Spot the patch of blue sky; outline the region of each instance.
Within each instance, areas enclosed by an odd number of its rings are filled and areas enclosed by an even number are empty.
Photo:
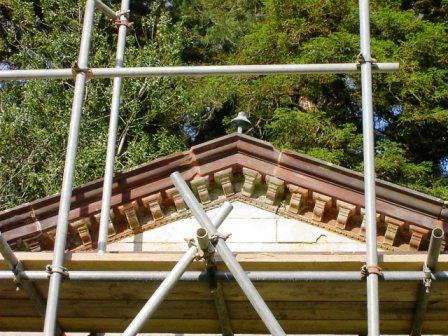
[[[391,112],[393,116],[397,117],[398,116],[403,112],[404,108],[405,107],[401,104],[396,104],[391,106],[390,111]]]
[[[355,80],[351,77],[349,76],[345,76],[344,79],[344,81],[346,88],[352,91],[356,90],[357,87],[356,86]]]
[[[448,156],[446,156],[439,160],[439,167],[441,172],[444,177],[448,177]]]
[[[389,127],[389,121],[386,119],[382,117],[375,115],[374,118],[374,126],[376,131],[383,132]]]
[[[186,115],[183,120],[182,132],[189,137],[192,142],[193,142],[196,140],[197,134],[197,128],[191,125],[190,122],[190,116],[188,115]]]

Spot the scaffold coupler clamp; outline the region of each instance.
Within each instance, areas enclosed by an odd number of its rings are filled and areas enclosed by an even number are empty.
[[[16,287],[16,291],[18,291],[21,289],[22,285],[22,280],[21,275],[24,270],[23,264],[20,262],[18,262],[14,267],[12,270],[12,271],[14,275],[13,282],[15,283]]]
[[[363,265],[361,269],[361,280],[366,280],[367,278],[370,274],[375,274],[379,276],[377,277],[381,277],[383,276],[381,267],[375,266],[371,266]]]
[[[89,68],[80,68],[77,61],[75,61],[72,65],[71,71],[72,71],[73,80],[75,80],[77,75],[81,73],[85,73],[87,78],[88,79],[89,79],[93,78],[93,74],[91,69]]]
[[[231,235],[231,233],[228,233],[222,234],[218,232],[215,234],[210,236],[210,240],[213,245],[216,246],[217,242],[218,244],[219,239],[223,239],[225,242]]]
[[[116,12],[116,19],[111,21],[111,25],[114,29],[118,31],[119,27],[123,25],[130,29],[133,27],[133,23],[129,21],[129,17],[130,11],[128,10],[124,11],[120,11]],[[124,18],[126,19],[121,19],[122,16],[126,17]]]
[[[197,245],[199,249],[199,251],[200,259],[204,260],[205,264],[205,268],[208,269],[209,267],[213,267],[215,264],[214,255],[215,257],[215,246],[212,241],[210,236],[208,234],[207,230],[201,228],[197,230],[196,235]]]
[[[69,279],[69,274],[68,270],[64,267],[54,267],[51,265],[46,265],[46,267],[47,277],[50,278],[50,277],[53,273],[57,273],[61,275],[62,279],[62,280]]]
[[[424,274],[423,283],[425,290],[426,293],[429,293],[432,281],[432,273],[430,268],[425,265],[424,264],[423,269]]]
[[[370,63],[373,65],[377,63],[377,60],[371,57],[370,58],[366,58],[362,53],[359,53],[357,56],[356,60],[355,62],[358,69],[362,66],[361,65],[369,62]]]

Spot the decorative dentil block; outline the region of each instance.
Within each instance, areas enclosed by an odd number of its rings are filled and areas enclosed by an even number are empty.
[[[71,227],[77,231],[79,235],[83,245],[88,245],[92,243],[92,238],[89,230],[91,227],[91,220],[88,218],[82,218],[71,223]]]
[[[411,249],[418,250],[422,247],[422,243],[424,242],[424,238],[428,235],[429,231],[430,230],[411,224],[409,226],[411,230],[412,233],[409,245]]]
[[[171,188],[165,191],[168,198],[172,200],[175,206],[177,211],[180,212],[186,211],[187,208],[185,203],[183,199],[179,193],[176,188]]]
[[[360,213],[362,218],[360,230],[359,234],[363,239],[365,236],[366,223],[365,212],[365,208],[361,208]],[[377,226],[380,224],[382,216],[378,213],[376,213],[376,220]]]
[[[214,174],[214,178],[217,183],[221,184],[224,194],[226,197],[234,194],[234,191],[232,183],[232,176],[233,178],[232,168],[230,168],[223,170],[219,171]]]
[[[341,228],[342,229],[346,229],[350,219],[352,218],[355,213],[356,209],[356,206],[352,204],[338,200],[336,202],[336,206],[338,211],[337,220],[337,227]]]
[[[331,197],[321,194],[314,192],[313,193],[313,199],[315,203],[313,211],[313,219],[318,221],[322,221],[324,217],[325,213],[331,206],[331,201],[332,201]]]
[[[38,233],[33,235],[33,236],[26,238],[21,238],[17,240],[16,245],[18,249],[33,252],[41,252],[42,250],[41,244],[40,242],[41,234],[40,232]]]
[[[208,189],[209,183],[209,179],[208,175],[203,177],[196,178],[190,182],[191,185],[193,190],[197,192],[199,199],[203,205],[204,204],[208,203],[211,201],[210,196]]]
[[[309,196],[309,190],[298,186],[289,184],[287,186],[291,194],[290,204],[289,205],[286,211],[296,214],[298,214],[300,210],[302,205],[307,203]]]
[[[133,202],[122,205],[118,207],[119,212],[126,217],[128,224],[131,229],[136,229],[140,227],[140,222],[138,216],[137,209],[138,211],[138,205],[136,201],[133,201]]]
[[[267,190],[265,202],[272,205],[276,202],[276,200],[282,197],[284,193],[285,185],[284,181],[277,178],[273,176],[266,175]]]
[[[157,193],[152,195],[142,198],[142,202],[145,207],[150,211],[154,219],[155,220],[162,219],[164,215],[161,207],[162,201],[162,197],[161,193]]]
[[[261,178],[261,174],[257,171],[246,168],[243,167],[244,183],[242,189],[242,193],[244,196],[251,197],[255,189],[256,184],[260,182]]]
[[[116,231],[113,222],[114,221],[116,216],[115,215],[114,211],[111,209],[109,212],[109,217],[110,219],[108,225],[108,237],[114,236],[116,233]],[[98,213],[94,215],[95,220],[98,225],[100,224],[100,219],[101,215],[102,214]]]
[[[405,222],[402,221],[391,217],[386,216],[385,219],[386,226],[386,230],[384,238],[384,243],[388,245],[393,246],[398,236],[399,231],[404,227],[405,223]]]

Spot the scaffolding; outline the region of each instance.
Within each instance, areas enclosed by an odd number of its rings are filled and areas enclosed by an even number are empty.
[[[441,228],[433,229],[426,262],[421,272],[399,271],[382,272],[378,265],[375,198],[374,138],[372,94],[372,72],[384,73],[398,71],[399,63],[377,63],[371,55],[369,0],[359,0],[360,42],[360,53],[356,63],[336,64],[303,64],[207,66],[123,67],[124,61],[126,36],[129,25],[129,0],[122,0],[120,11],[115,12],[100,0],[86,0],[81,39],[78,59],[73,68],[63,69],[10,70],[0,71],[0,81],[34,79],[61,79],[74,77],[75,84],[55,240],[53,262],[47,271],[26,271],[0,233],[0,251],[12,272],[0,270],[0,279],[10,279],[21,285],[35,305],[37,310],[45,317],[44,336],[52,336],[63,332],[57,322],[58,305],[62,280],[79,281],[163,281],[122,335],[136,335],[178,281],[199,281],[211,277],[215,283],[215,302],[223,334],[233,335],[218,281],[236,281],[272,335],[286,335],[281,326],[252,283],[259,281],[295,282],[300,281],[367,281],[367,304],[368,334],[372,336],[380,336],[378,285],[379,279],[386,281],[421,281],[421,287],[411,330],[413,336],[421,335],[431,281],[448,281],[448,272],[436,272],[435,270],[444,234]],[[69,271],[64,268],[64,258],[73,181],[75,159],[78,145],[79,126],[83,108],[86,83],[88,79],[113,78],[111,109],[98,242],[98,254],[107,253],[107,237],[112,189],[115,148],[120,106],[122,77],[186,76],[311,74],[329,74],[361,73],[364,164],[364,187],[365,203],[367,262],[361,273],[348,271],[330,272],[303,271],[283,272],[245,272],[233,255],[225,241],[226,237],[216,231],[233,208],[230,203],[224,203],[214,221],[210,220],[179,172],[174,172],[171,176],[172,181],[201,227],[196,233],[196,241],[189,242],[189,249],[170,272],[80,271]],[[118,33],[115,68],[89,68],[88,61],[95,9],[99,10],[118,26]],[[48,297],[46,304],[34,286],[33,281],[46,279],[50,275]],[[206,264],[206,272],[190,272],[186,271],[199,252]],[[230,272],[217,272],[214,262],[215,253],[219,254]]]

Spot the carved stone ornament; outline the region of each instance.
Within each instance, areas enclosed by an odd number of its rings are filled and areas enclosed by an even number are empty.
[[[183,212],[187,210],[186,204],[185,203],[183,199],[179,193],[176,188],[171,188],[167,190],[166,191],[167,197],[172,200],[178,212]]]
[[[209,179],[208,175],[203,177],[199,177],[195,179],[190,182],[192,189],[197,192],[199,199],[202,204],[206,204],[210,202],[211,201],[210,196],[208,189],[209,183]]]
[[[92,238],[89,230],[91,227],[91,222],[89,218],[82,218],[71,223],[72,228],[76,230],[78,233],[83,245],[87,245],[92,243]]]
[[[251,197],[252,196],[255,189],[257,182],[258,184],[261,180],[261,175],[259,172],[244,167],[243,170],[244,179],[244,183],[241,191],[243,195],[247,197]]]
[[[233,178],[232,168],[229,168],[224,170],[216,172],[214,175],[214,178],[217,183],[221,185],[223,190],[224,196],[230,196],[234,194],[234,191],[232,183],[232,176]]]
[[[145,207],[149,210],[155,220],[159,220],[160,219],[164,216],[161,205],[162,203],[162,198],[161,193],[158,193],[142,198],[142,202]]]
[[[267,189],[265,203],[273,205],[277,200],[282,198],[284,193],[285,185],[284,181],[277,178],[276,177],[267,175],[266,177]]]
[[[291,197],[289,205],[287,209],[287,211],[294,214],[298,214],[300,211],[302,206],[307,204],[309,197],[309,190],[298,186],[289,184],[288,186],[287,186],[291,194]]]
[[[129,228],[134,229],[136,229],[140,227],[140,222],[138,216],[137,209],[138,211],[138,205],[136,201],[133,201],[133,202],[122,205],[118,207],[119,212],[126,217],[127,223],[128,221]]]
[[[313,199],[315,203],[313,211],[313,219],[318,221],[322,221],[324,216],[326,212],[331,206],[331,201],[332,201],[331,197],[321,194],[314,192],[313,193]]]

